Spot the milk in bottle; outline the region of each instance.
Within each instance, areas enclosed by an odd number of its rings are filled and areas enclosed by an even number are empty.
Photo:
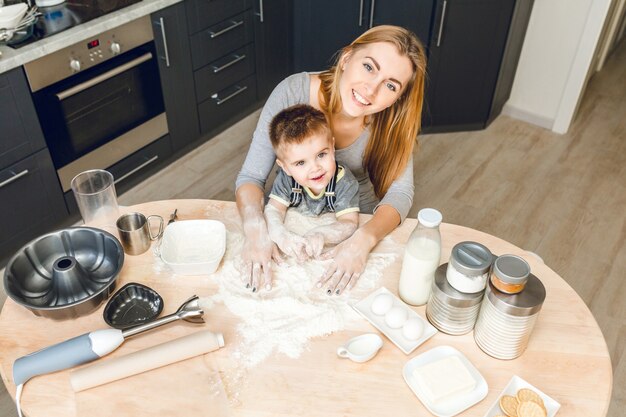
[[[426,208],[419,211],[418,216],[418,225],[412,233],[406,245],[398,292],[402,300],[409,304],[416,306],[426,304],[430,294],[435,272],[440,263],[441,249],[441,240],[439,226],[442,220],[441,212],[431,208]]]

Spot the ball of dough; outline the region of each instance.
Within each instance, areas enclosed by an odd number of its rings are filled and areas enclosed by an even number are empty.
[[[391,328],[396,329],[402,327],[405,322],[406,322],[408,315],[406,308],[401,306],[397,306],[392,308],[386,313],[385,318],[385,323]]]
[[[393,302],[393,298],[391,294],[385,293],[381,293],[376,296],[373,301],[371,305],[371,309],[374,314],[379,315],[384,315],[392,308]]]

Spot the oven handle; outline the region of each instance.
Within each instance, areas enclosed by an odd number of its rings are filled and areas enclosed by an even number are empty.
[[[126,63],[107,72],[102,74],[82,83],[56,94],[57,98],[61,101],[109,79],[119,74],[135,67],[145,62],[150,60],[153,56],[151,52],[147,52],[147,53]]]
[[[114,179],[114,184],[118,184],[117,183],[122,181],[137,172],[154,162],[158,159],[158,155],[156,155],[146,161],[115,180]]]

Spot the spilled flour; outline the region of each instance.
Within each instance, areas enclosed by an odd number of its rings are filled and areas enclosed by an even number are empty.
[[[284,266],[274,265],[273,290],[253,293],[242,284],[241,275],[235,265],[239,259],[243,238],[240,227],[227,223],[227,247],[222,266],[213,276],[219,284],[219,292],[212,297],[201,299],[201,304],[209,307],[211,302],[222,302],[240,320],[237,330],[243,342],[234,349],[238,362],[249,368],[261,362],[275,351],[296,359],[307,347],[308,341],[312,338],[326,335],[343,329],[348,321],[358,319],[358,314],[349,306],[376,288],[385,268],[394,261],[399,254],[398,247],[389,236],[381,242],[382,253],[370,254],[365,271],[354,289],[339,296],[327,296],[324,290],[315,286],[330,261],[312,260],[299,265],[294,259],[288,259]],[[305,217],[291,210],[287,213],[286,224],[291,231],[302,234],[314,227],[334,221],[334,214],[317,217]]]

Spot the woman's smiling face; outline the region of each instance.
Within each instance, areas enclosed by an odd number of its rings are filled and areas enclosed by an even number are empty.
[[[400,96],[406,88],[413,74],[412,64],[409,58],[400,54],[394,44],[386,42],[379,42],[366,45],[344,56],[340,63],[343,72],[340,79],[339,86],[342,103],[342,112],[352,117],[359,117],[377,113],[392,105]]]

